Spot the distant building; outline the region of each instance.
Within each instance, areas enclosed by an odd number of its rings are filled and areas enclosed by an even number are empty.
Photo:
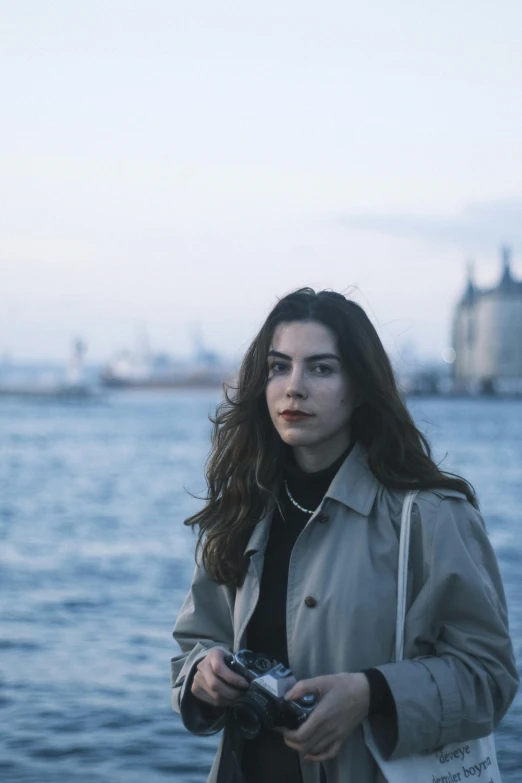
[[[453,333],[453,345],[456,355],[453,367],[455,390],[484,393],[511,392],[522,393],[522,281],[514,280],[511,270],[510,248],[502,247],[502,274],[498,285],[491,289],[478,289],[473,280],[471,267],[468,273],[467,286],[455,310]]]

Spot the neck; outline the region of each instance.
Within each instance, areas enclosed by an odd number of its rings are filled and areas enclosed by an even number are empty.
[[[293,448],[293,452],[296,464],[305,472],[312,473],[322,470],[328,467],[332,464],[347,450],[350,443],[350,432],[347,430],[339,434],[335,442],[329,441],[323,444],[315,444],[312,446],[297,446]]]

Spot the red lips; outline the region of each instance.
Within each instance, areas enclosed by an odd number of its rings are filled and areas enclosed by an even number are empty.
[[[285,409],[287,410],[282,411],[280,415],[284,420],[289,421],[297,421],[306,419],[311,417],[312,415],[299,410],[289,409]]]

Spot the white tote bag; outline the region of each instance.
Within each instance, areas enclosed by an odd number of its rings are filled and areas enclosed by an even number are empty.
[[[365,741],[388,783],[452,783],[479,780],[483,783],[501,783],[493,735],[484,738],[448,744],[430,753],[414,755],[390,761],[383,759],[374,741],[368,721],[364,721],[363,726]],[[399,552],[397,612],[396,630],[395,661],[403,660],[404,642],[404,632],[411,518],[411,510],[417,491],[407,492],[402,511]]]

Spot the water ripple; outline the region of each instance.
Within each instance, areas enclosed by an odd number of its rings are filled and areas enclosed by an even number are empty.
[[[202,471],[208,448],[209,424],[206,417],[217,400],[212,394],[182,395],[119,396],[99,406],[38,406],[12,402],[0,404],[0,480],[1,602],[0,673],[0,778],[3,783],[172,783],[204,783],[220,738],[190,736],[170,707],[169,662],[176,649],[170,634],[193,571],[194,536],[181,522],[201,505],[183,490],[203,491]],[[415,415],[432,439],[438,459],[448,452],[444,467],[462,472],[475,484],[504,578],[515,645],[522,656],[522,604],[519,599],[522,545],[518,529],[522,495],[522,403],[432,400],[415,402]],[[496,737],[504,783],[518,782],[522,765],[521,744],[522,702],[518,696]]]

